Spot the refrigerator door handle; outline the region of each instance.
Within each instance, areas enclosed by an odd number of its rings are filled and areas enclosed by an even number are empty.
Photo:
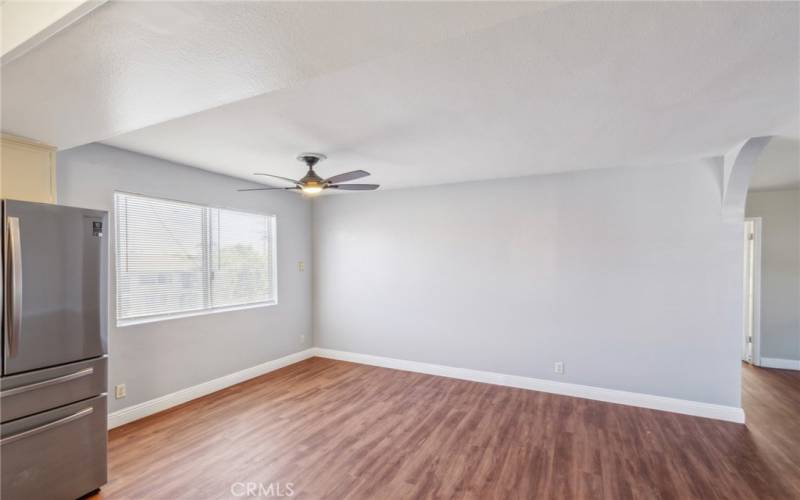
[[[7,224],[8,232],[6,240],[7,275],[6,300],[11,303],[6,307],[6,315],[7,347],[8,357],[15,357],[19,347],[19,337],[21,329],[22,313],[22,271],[19,217],[7,217]]]
[[[11,443],[54,428],[90,415],[94,409],[90,406],[73,414],[35,428],[17,433],[0,439],[0,446],[6,445]]]
[[[16,395],[23,393],[66,382],[94,374],[94,367],[89,367],[76,372],[50,379],[43,381],[9,389],[0,392],[0,399],[3,398]]]

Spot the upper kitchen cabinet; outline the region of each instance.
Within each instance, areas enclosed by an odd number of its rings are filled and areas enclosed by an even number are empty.
[[[56,177],[55,166],[56,148],[36,141],[3,134],[0,149],[0,198],[47,203],[56,203]]]

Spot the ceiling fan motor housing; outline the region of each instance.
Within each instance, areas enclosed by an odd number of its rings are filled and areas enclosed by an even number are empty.
[[[324,185],[324,179],[319,176],[312,168],[320,161],[326,159],[325,155],[317,153],[304,153],[298,156],[297,160],[305,162],[309,169],[306,175],[299,181],[301,185],[315,187]]]

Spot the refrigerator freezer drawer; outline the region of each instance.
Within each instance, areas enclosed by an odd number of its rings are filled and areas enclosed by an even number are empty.
[[[102,395],[91,399],[0,425],[0,459],[2,463],[2,491],[4,500],[25,500],[34,498],[44,500],[73,500],[98,488],[106,482],[107,417],[106,396]]]
[[[0,422],[5,422],[89,398],[107,391],[107,356],[7,377],[0,378]]]

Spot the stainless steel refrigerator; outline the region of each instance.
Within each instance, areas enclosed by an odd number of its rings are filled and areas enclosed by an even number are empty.
[[[73,499],[94,491],[106,482],[107,418],[107,324],[107,212],[54,205],[4,200],[2,204],[2,375],[0,379],[0,465],[2,480],[0,491],[4,500],[29,499]]]

